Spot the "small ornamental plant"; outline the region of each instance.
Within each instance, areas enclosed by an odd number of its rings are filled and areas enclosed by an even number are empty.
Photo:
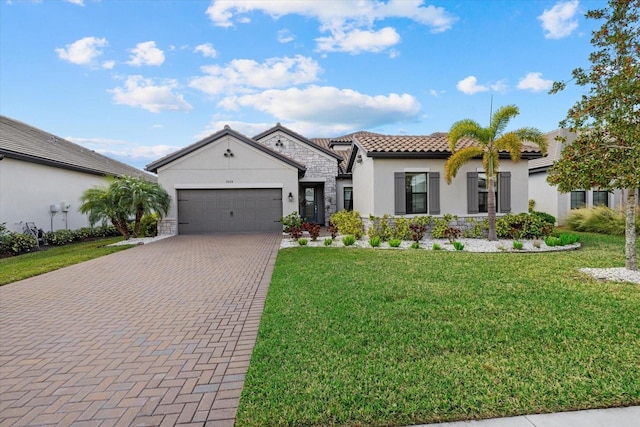
[[[454,243],[455,239],[461,238],[462,232],[459,228],[453,227],[448,227],[444,232],[444,236],[448,239],[450,243]]]
[[[426,225],[418,223],[413,223],[408,227],[410,228],[411,238],[414,242],[419,242],[423,238],[425,233],[427,229]]]
[[[541,241],[538,239],[534,239],[532,243],[533,247],[539,249],[541,246]]]
[[[324,246],[331,246],[333,243],[333,239],[329,238],[328,238],[323,241]]]
[[[347,235],[342,238],[342,241],[345,246],[350,246],[354,244],[355,243],[357,239],[352,235]]]
[[[338,234],[338,229],[336,225],[332,222],[330,221],[328,225],[327,230],[330,234],[332,239],[334,239],[335,240]]]
[[[302,224],[302,228],[309,233],[310,236],[312,241],[316,241],[320,234],[320,228],[321,228],[319,224],[306,222]]]
[[[555,247],[559,245],[559,241],[560,239],[554,236],[549,236],[544,239],[545,243],[548,247]]]
[[[456,251],[462,251],[464,248],[464,244],[462,242],[458,241],[453,241],[452,243]]]
[[[371,237],[369,241],[371,247],[379,247],[381,243],[381,237],[379,236],[373,236],[375,237]]]
[[[514,240],[512,244],[513,248],[513,249],[518,250],[522,250],[523,248],[523,242],[515,240]]]
[[[438,250],[442,250],[442,247],[437,243],[433,243],[432,250],[436,251]]]
[[[299,238],[297,241],[300,246],[306,246],[308,243],[308,239],[304,238]]]
[[[400,245],[402,241],[399,239],[390,239],[389,242],[389,246],[391,247],[398,248]]]
[[[414,241],[411,245],[411,248],[414,249],[419,249],[420,247],[420,245],[418,241]]]
[[[287,231],[290,236],[292,240],[296,240],[302,237],[303,233],[303,229],[301,227],[297,226],[290,226]]]

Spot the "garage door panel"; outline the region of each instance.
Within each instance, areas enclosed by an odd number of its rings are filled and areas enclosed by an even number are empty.
[[[178,190],[178,234],[201,234],[221,232],[245,232],[258,231],[262,232],[281,231],[281,225],[278,220],[282,215],[282,189],[233,189],[199,190]]]

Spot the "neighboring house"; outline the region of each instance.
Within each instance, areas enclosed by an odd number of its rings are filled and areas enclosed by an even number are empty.
[[[155,177],[140,170],[104,156],[61,138],[5,116],[0,116],[0,221],[11,231],[21,232],[24,222],[34,222],[38,228],[48,231],[63,229],[77,229],[89,225],[88,217],[78,211],[80,197],[85,190],[98,186],[105,186],[105,176],[137,176],[155,182]]]
[[[446,134],[441,133],[425,136],[392,136],[366,132],[358,132],[336,138],[308,139],[279,124],[251,139],[228,127],[202,140],[149,164],[146,169],[158,174],[158,181],[172,197],[172,207],[160,226],[162,234],[182,234],[232,231],[281,231],[280,217],[296,212],[308,221],[327,224],[331,214],[343,209],[357,210],[365,220],[371,215],[380,216],[385,214],[404,216],[453,214],[463,217],[484,217],[487,210],[487,192],[481,159],[467,163],[449,186],[444,181],[444,165],[450,154]],[[526,160],[541,156],[539,147],[525,146],[522,155],[524,162],[514,163],[506,152],[502,154],[496,193],[499,213],[526,212],[528,204],[528,172]]]
[[[548,213],[556,217],[558,224],[562,224],[565,218],[571,209],[603,205],[615,209],[622,208],[624,199],[620,190],[609,192],[605,190],[596,188],[588,189],[577,189],[568,193],[560,193],[556,186],[551,186],[547,181],[548,171],[554,161],[560,158],[563,147],[576,139],[576,135],[565,129],[558,129],[546,134],[549,146],[547,156],[529,161],[529,198],[535,201],[535,210]],[[564,142],[558,141],[556,137],[564,138]]]

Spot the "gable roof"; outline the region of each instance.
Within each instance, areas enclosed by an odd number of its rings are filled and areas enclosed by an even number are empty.
[[[159,159],[147,165],[145,169],[156,174],[159,168],[180,158],[213,142],[225,136],[231,136],[277,159],[298,169],[300,175],[304,175],[306,167],[300,163],[253,140],[225,125],[223,129],[203,139]]]
[[[156,177],[135,168],[59,137],[24,123],[5,116],[0,116],[0,154],[10,158],[70,170],[101,176],[134,176],[150,181],[156,181]]]
[[[283,126],[278,122],[275,126],[253,137],[252,139],[257,141],[266,137],[278,131],[286,134],[308,145],[313,148],[322,152],[334,158],[339,161],[341,161],[342,157],[332,150],[324,147],[301,135],[295,132],[290,129]]]
[[[557,137],[565,138],[567,143],[572,142],[576,137],[575,133],[570,132],[566,129],[557,129],[545,134],[548,144],[547,156],[528,161],[530,175],[541,172],[545,172],[550,168],[554,161],[559,159],[563,148],[565,144],[555,139]]]
[[[361,135],[365,135],[369,134],[374,135],[381,135],[366,131],[358,131],[343,136],[328,138],[310,138],[311,141],[329,150],[334,150],[333,146],[352,146],[356,138]],[[351,152],[351,150],[335,150],[334,152],[342,158],[339,162],[339,175],[347,175],[348,164]]]

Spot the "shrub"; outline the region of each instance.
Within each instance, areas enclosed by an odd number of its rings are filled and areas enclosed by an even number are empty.
[[[528,212],[533,214],[535,206],[536,203],[534,199],[529,199],[528,202]]]
[[[303,222],[303,221],[298,212],[295,211],[290,214],[286,216],[280,218],[279,222],[283,225],[284,232],[288,233],[290,228],[295,227],[301,227]]]
[[[418,241],[414,241],[411,245],[411,248],[414,249],[419,249],[420,247],[420,245]]]
[[[565,220],[567,227],[574,231],[592,232],[596,233],[614,235],[625,235],[625,213],[620,210],[614,210],[605,206],[598,206],[593,208],[584,208],[571,210]],[[636,229],[640,231],[640,215],[636,215]]]
[[[534,212],[530,212],[530,214],[538,217],[543,220],[543,221],[552,225],[555,225],[556,221],[556,218],[552,215],[549,214],[545,212],[533,211]]]
[[[479,238],[486,237],[489,228],[488,223],[488,217],[481,220],[474,218],[469,218],[468,222],[471,227],[464,230],[463,229],[462,236],[466,238]]]
[[[310,236],[313,241],[316,241],[320,234],[320,230],[321,228],[319,224],[305,222],[302,224],[302,228],[309,233]]]
[[[303,229],[301,227],[297,226],[292,226],[288,228],[288,234],[290,235],[291,239],[296,240],[302,237],[303,233]]]
[[[146,214],[141,218],[139,227],[138,236],[136,237],[153,237],[157,236],[158,215],[154,213]]]
[[[450,227],[450,222],[457,219],[457,217],[449,214],[445,214],[442,218],[435,218],[433,221],[434,225],[432,231],[432,237],[436,239],[441,239],[446,237],[445,233]]]
[[[355,243],[357,239],[352,235],[347,235],[342,238],[342,241],[345,246],[350,246],[354,244]]]
[[[533,246],[534,247],[539,249],[541,246],[541,241],[539,239],[535,239],[532,244]]]
[[[73,242],[77,240],[80,240],[77,234],[70,230],[62,229],[54,231],[45,233],[46,240],[50,245],[59,246],[65,245]]]
[[[453,241],[453,245],[456,251],[462,251],[464,248],[464,244],[458,241]]]
[[[460,229],[455,227],[450,227],[445,230],[444,235],[449,241],[449,242],[453,242],[455,239],[460,238],[462,233]]]
[[[36,247],[37,243],[35,238],[31,235],[24,234],[18,233],[9,233],[6,239],[6,244],[8,248],[12,253],[16,254],[20,254],[29,252]]]
[[[544,240],[546,245],[550,247],[554,247],[559,245],[560,238],[553,236],[547,236]]]
[[[550,235],[553,230],[553,224],[543,220],[540,216],[533,214],[521,213],[519,214],[507,214],[496,219],[496,233],[499,238],[526,239],[538,238]]]
[[[338,232],[338,229],[332,221],[330,221],[328,225],[327,229],[331,236],[331,238],[335,240],[337,236]]]
[[[380,237],[382,241],[388,241],[391,237],[392,230],[389,224],[390,215],[384,214],[382,218],[370,215],[369,219],[370,221],[370,225],[368,231],[369,237]]]
[[[571,245],[577,243],[579,239],[577,235],[572,234],[568,233],[562,233],[559,237],[559,244],[560,246]]]
[[[375,237],[371,237],[369,241],[371,247],[379,247],[381,243],[381,238],[378,236],[373,236]]]
[[[432,250],[442,250],[442,247],[437,243],[433,243]]]
[[[308,242],[308,239],[304,238],[299,238],[297,241],[300,246],[306,246]]]
[[[399,247],[402,241],[403,240],[399,239],[394,238],[389,240],[389,246],[392,247],[396,248]]]
[[[331,246],[333,242],[333,239],[329,238],[323,241],[324,246]]]
[[[391,235],[391,239],[409,240],[411,235],[410,227],[410,223],[409,219],[400,217],[395,219],[394,224]]]
[[[363,235],[363,224],[359,212],[342,210],[334,214],[331,219],[337,228],[340,234],[347,235],[353,235],[356,239],[360,239]]]
[[[423,239],[424,235],[425,234],[427,229],[426,225],[415,222],[409,226],[411,233],[411,238],[414,242],[418,242]]]
[[[513,249],[520,250],[524,249],[523,248],[523,243],[519,241],[515,240],[514,240],[512,245],[513,247]]]

